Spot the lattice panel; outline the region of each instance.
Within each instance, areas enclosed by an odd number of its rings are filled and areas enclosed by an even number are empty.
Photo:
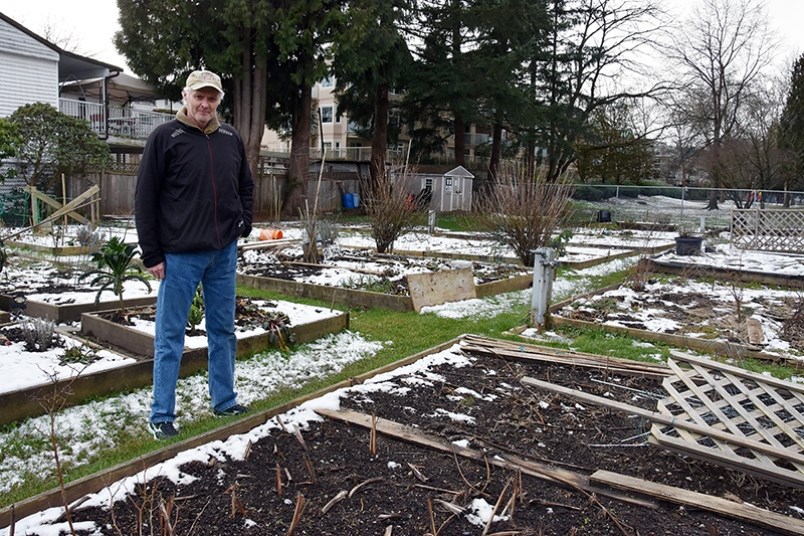
[[[663,381],[663,385],[670,396],[658,403],[658,413],[672,418],[672,425],[653,424],[651,442],[726,466],[804,488],[804,390],[795,384],[750,373],[741,369],[685,355],[677,356],[667,361],[674,374]],[[691,368],[681,368],[678,363],[685,363]],[[695,426],[684,426],[686,422]]]
[[[804,210],[798,209],[736,209],[732,211],[731,236],[732,242],[737,248],[770,251],[804,253]]]

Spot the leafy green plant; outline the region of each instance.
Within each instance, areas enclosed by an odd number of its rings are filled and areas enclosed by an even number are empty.
[[[289,318],[285,313],[281,312],[267,313],[262,324],[263,329],[267,331],[269,335],[269,340],[272,345],[283,351],[288,351],[288,345],[295,343],[295,334],[290,330],[291,326]]]
[[[96,352],[91,349],[79,346],[75,346],[65,350],[65,351],[59,362],[60,365],[77,364],[88,365],[102,358]]]
[[[204,317],[204,305],[202,287],[200,283],[196,290],[190,309],[188,317],[188,329],[194,333]]]
[[[93,286],[100,286],[94,303],[99,304],[103,291],[112,291],[119,299],[119,311],[122,312],[124,308],[123,295],[124,290],[123,286],[125,281],[136,280],[142,282],[151,292],[151,284],[143,277],[141,268],[134,266],[133,261],[137,251],[136,246],[124,243],[119,237],[112,237],[101,247],[99,251],[92,254],[92,260],[98,268],[86,272],[79,277],[79,281],[95,276],[90,283]]]

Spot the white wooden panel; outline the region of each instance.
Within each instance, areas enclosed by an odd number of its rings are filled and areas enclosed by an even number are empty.
[[[0,117],[7,117],[22,105],[37,102],[44,102],[58,108],[58,62],[45,59],[21,56],[0,51],[0,70],[3,74],[3,82],[0,86]]]
[[[58,62],[59,56],[58,52],[3,20],[0,20],[0,49],[5,52],[29,57]]]

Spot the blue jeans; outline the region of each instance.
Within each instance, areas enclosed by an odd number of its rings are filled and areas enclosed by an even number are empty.
[[[165,276],[159,287],[157,299],[155,349],[153,379],[153,399],[149,421],[155,423],[175,421],[176,390],[189,312],[198,284],[202,283],[208,347],[208,384],[213,410],[223,411],[235,405],[237,395],[234,389],[234,373],[236,353],[235,318],[235,298],[237,251],[237,240],[222,249],[187,253],[165,253]]]

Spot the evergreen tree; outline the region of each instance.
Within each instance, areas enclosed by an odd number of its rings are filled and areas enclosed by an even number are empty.
[[[804,186],[804,54],[793,63],[789,91],[782,114],[780,124],[780,147],[790,153],[790,164],[785,183],[786,190]],[[786,198],[786,203],[790,202]]]

